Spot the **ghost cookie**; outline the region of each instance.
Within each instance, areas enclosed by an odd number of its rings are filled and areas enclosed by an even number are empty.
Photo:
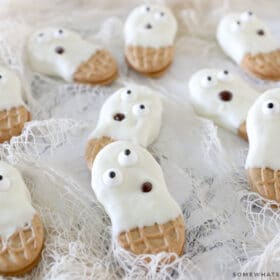
[[[69,82],[75,82],[96,85],[96,84],[103,85],[111,83],[117,77],[117,65],[115,60],[108,51],[102,48],[82,39],[80,35],[72,31],[66,29],[52,28],[45,28],[34,33],[29,39],[27,49],[31,66],[36,71],[43,74],[59,77]]]
[[[96,128],[90,135],[86,150],[86,157],[89,168],[91,168],[93,160],[101,149],[109,143],[118,140],[128,140],[146,147],[150,145],[158,136],[161,127],[162,107],[161,97],[160,94],[147,87],[134,84],[123,88],[122,88],[116,92],[106,100],[101,109],[98,122]]]
[[[246,125],[246,118],[249,109],[259,95],[257,92],[248,85],[240,78],[227,70],[215,69],[203,69],[193,74],[189,82],[189,86],[190,100],[192,103],[196,112],[203,117],[213,120],[216,124],[229,130],[246,140],[247,140]]]
[[[129,15],[125,23],[124,29],[125,45],[125,54],[128,64],[135,70],[150,77],[157,77],[163,74],[172,63],[174,50],[174,40],[177,30],[177,23],[175,18],[171,12],[167,7],[158,5],[144,5],[134,9]]]
[[[9,70],[5,68],[0,66],[0,143],[11,140],[9,139],[15,136],[20,135],[24,126],[25,122],[27,122],[31,119],[31,115],[26,107],[22,98],[21,82],[18,77],[14,73]]]
[[[4,162],[0,160],[0,275],[11,276],[21,275],[30,271],[38,263],[40,259],[44,241],[44,229],[40,218],[33,207],[32,207],[30,194],[18,170]]]
[[[249,111],[247,119],[247,129],[249,141],[249,150],[246,162],[246,168],[251,189],[266,198],[280,202],[280,149],[279,145],[280,141],[280,88],[269,90],[259,97]]]
[[[168,192],[162,171],[159,165],[150,153],[145,149],[138,145],[125,141],[118,141],[106,146],[97,156],[93,164],[92,171],[92,187],[98,200],[104,207],[111,220],[112,226],[112,238],[116,241],[118,245],[136,255],[143,254],[156,254],[162,252],[176,253],[178,255],[182,254],[185,241],[185,229],[184,222],[181,210]]]
[[[280,80],[280,44],[276,40],[264,22],[259,19],[251,12],[245,12],[241,14],[233,13],[225,16],[220,22],[217,31],[217,39],[224,52],[246,71],[261,79],[270,80]]]

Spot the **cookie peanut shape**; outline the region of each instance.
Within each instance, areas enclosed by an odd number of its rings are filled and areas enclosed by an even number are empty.
[[[247,119],[247,129],[249,140],[249,150],[246,162],[246,168],[251,189],[266,198],[280,202],[280,150],[279,146],[280,136],[280,88],[269,90],[259,97],[249,111]]]
[[[30,194],[18,170],[4,162],[0,160],[0,275],[9,276],[14,276],[21,275],[30,271],[38,263],[40,259],[44,241],[44,229],[40,218],[33,207],[32,207]]]
[[[157,138],[160,131],[162,114],[162,106],[161,97],[159,93],[147,87],[134,84],[120,89],[108,98],[103,105],[101,109],[97,125],[94,131],[90,135],[86,150],[86,158],[89,168],[91,168],[93,160],[101,149],[109,143],[118,140],[128,140],[146,147],[150,145]]]
[[[181,209],[173,199],[168,192],[161,168],[151,154],[145,149],[139,146],[126,141],[117,141],[106,146],[97,156],[93,164],[92,171],[92,187],[98,200],[104,207],[111,220],[112,226],[112,238],[116,241],[118,245],[136,255],[143,254],[156,254],[162,252],[176,253],[178,255],[182,255],[185,241],[185,227]]]
[[[25,122],[27,122],[31,119],[31,115],[26,106],[22,98],[22,88],[20,79],[11,71],[5,68],[0,66],[0,143],[8,141],[14,136],[20,135],[24,126]]]
[[[27,48],[28,51],[29,61],[34,71],[47,75],[59,77],[69,82],[74,82],[96,85],[110,84],[117,77],[117,65],[115,60],[109,52],[101,47],[85,40],[78,34],[70,30],[59,28],[46,28],[37,31],[30,37]]]
[[[124,31],[125,43],[125,54],[128,64],[135,70],[149,77],[157,77],[162,75],[168,68],[172,62],[174,54],[174,41],[177,30],[177,23],[175,18],[171,12],[167,7],[159,5],[144,5],[134,9],[129,15],[125,23]]]
[[[200,116],[211,119],[218,125],[229,130],[234,133],[247,140],[246,125],[246,118],[249,109],[259,95],[259,94],[240,78],[227,70],[217,69],[203,69],[193,74],[189,82],[190,100],[193,105],[195,110]]]
[[[251,12],[245,12],[243,13],[233,13],[225,16],[220,22],[217,31],[217,39],[224,52],[246,71],[261,79],[268,80],[280,80],[280,45],[274,36],[264,22]]]

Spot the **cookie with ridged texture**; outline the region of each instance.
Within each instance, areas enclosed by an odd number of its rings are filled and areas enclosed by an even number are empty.
[[[17,136],[21,134],[23,128],[25,123],[31,120],[31,115],[27,108],[23,105],[22,106],[14,107],[8,110],[4,110],[0,111],[0,141],[1,143],[7,141],[9,141],[13,136]]]
[[[102,149],[107,145],[113,142],[113,141],[111,138],[107,137],[102,137],[98,139],[90,139],[87,144],[86,149],[85,157],[86,157],[87,164],[89,169],[91,169],[92,165],[93,162],[95,158],[100,151]]]
[[[50,27],[36,31],[29,39],[27,47],[29,61],[34,71],[51,76],[59,77],[69,82],[75,82],[93,85],[107,85],[114,81],[117,77],[117,63],[109,51],[100,46],[96,45],[91,42],[85,40],[77,33],[73,31],[60,28]]]
[[[265,80],[280,80],[280,45],[265,23],[250,11],[242,13],[232,13],[225,16],[219,23],[217,31],[217,39],[224,52],[230,57],[247,72],[258,78]]]
[[[171,196],[168,191],[161,168],[151,154],[144,148],[126,141],[117,141],[108,145],[99,152],[93,164],[92,171],[92,187],[98,200],[104,207],[112,222],[112,237],[119,246],[135,255],[146,254],[157,254],[162,252],[173,253],[177,254],[178,256],[182,255],[185,242],[185,226],[183,216],[180,208]],[[167,259],[163,258],[162,262],[170,262],[175,258]],[[144,260],[149,261],[149,256]]]
[[[124,31],[125,43],[125,56],[129,66],[140,73],[150,77],[158,77],[165,73],[173,61],[174,53],[174,41],[177,30],[177,23],[175,18],[171,11],[166,6],[158,5],[144,5],[134,9],[129,15],[125,23]]]
[[[40,259],[44,244],[44,230],[42,222],[31,203],[31,198],[28,190],[19,172],[13,167],[2,161],[0,161],[0,244],[0,275],[9,276],[15,276],[22,275],[31,271],[38,263]]]

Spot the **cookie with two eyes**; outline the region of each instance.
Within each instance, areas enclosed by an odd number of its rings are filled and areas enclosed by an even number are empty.
[[[177,22],[173,14],[167,7],[160,5],[144,5],[136,8],[130,13],[125,23],[124,29],[125,45],[125,54],[128,64],[135,70],[149,77],[158,77],[165,73],[165,72],[171,64],[174,56],[174,41],[177,30]]]
[[[9,276],[16,276],[24,274],[33,269],[35,265],[39,262],[44,243],[44,229],[41,219],[32,205],[30,194],[18,170],[12,166],[0,160],[0,275]]]
[[[31,115],[22,98],[22,87],[20,79],[18,78],[16,74],[6,68],[0,66],[0,143],[8,141],[14,136],[20,135],[26,122],[30,121]]]
[[[280,45],[274,36],[264,22],[251,12],[245,12],[243,13],[234,13],[226,15],[219,23],[217,31],[217,39],[224,52],[246,71],[259,78],[266,80],[280,80]]]
[[[246,168],[251,189],[268,199],[274,200],[280,203],[280,149],[279,145],[280,137],[280,88],[268,90],[259,97],[250,109],[247,118],[247,129],[249,141],[249,149],[246,161]]]
[[[136,255],[143,254],[156,254],[162,252],[174,253],[180,256],[183,252],[185,240],[185,228],[184,221],[181,209],[171,196],[168,191],[161,168],[154,158],[145,148],[126,141],[117,141],[106,146],[97,156],[93,164],[92,171],[92,187],[98,200],[104,207],[111,220],[112,226],[112,238],[117,244],[126,250]],[[145,260],[149,261],[149,257]],[[171,257],[168,261],[172,261]]]
[[[203,69],[193,74],[189,81],[189,88],[190,100],[193,105],[195,110],[200,116],[211,119],[218,125],[229,130],[234,133],[247,140],[246,125],[246,118],[249,109],[259,95],[255,90],[242,80],[239,76],[235,75],[227,70],[215,69]]]
[[[77,33],[66,29],[56,28],[49,27],[36,31],[30,38],[28,42],[27,49],[30,63],[34,71],[44,74],[61,78],[69,82],[75,82],[94,85],[101,85],[110,84],[117,76],[117,64],[115,60],[109,52],[103,48],[85,40]]]
[[[86,149],[86,158],[89,168],[91,168],[93,160],[101,149],[108,144],[117,140],[127,140],[145,147],[149,146],[158,136],[160,131],[162,115],[162,97],[159,93],[147,87],[134,84],[120,89],[114,93],[106,100],[101,109],[96,127],[89,137],[89,140]]]

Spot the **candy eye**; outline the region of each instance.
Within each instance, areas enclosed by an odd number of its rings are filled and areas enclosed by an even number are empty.
[[[269,101],[264,102],[262,108],[263,113],[268,115],[272,115],[277,114],[280,112],[280,106],[279,102],[271,100],[267,100]]]
[[[120,153],[118,157],[118,161],[121,166],[125,166],[126,167],[135,165],[137,162],[138,158],[137,154],[133,151],[129,149],[126,149]]]
[[[163,12],[159,12],[154,15],[154,17],[158,20],[166,18],[165,17],[165,13]]]
[[[209,76],[206,76],[201,79],[201,83],[202,87],[206,88],[210,88],[215,86],[217,83],[216,77],[215,79],[213,76],[207,75]]]
[[[140,116],[140,117],[148,114],[149,112],[149,107],[147,105],[141,104],[137,104],[133,106],[132,110],[134,114],[134,115],[139,116]]]
[[[238,32],[241,28],[241,21],[238,20],[233,22],[232,23],[230,26],[231,31],[234,32]]]
[[[224,81],[230,81],[232,80],[232,76],[229,72],[228,70],[224,70],[220,71],[217,75],[218,79]]]
[[[61,37],[65,36],[65,33],[63,29],[59,29],[54,32],[54,36],[57,38],[61,38]]]
[[[240,17],[241,20],[245,22],[250,20],[252,18],[253,14],[251,11],[247,11],[247,12],[242,13]]]
[[[11,183],[10,185],[10,180],[6,178],[5,179],[3,175],[0,175],[0,192],[5,192],[9,190]]]
[[[111,187],[120,186],[123,181],[123,177],[121,171],[117,169],[108,169],[103,175],[103,181],[106,186]]]
[[[125,90],[121,92],[121,99],[125,101],[131,101],[135,100],[136,96],[135,92],[134,94],[133,91],[130,89],[125,89]]]
[[[144,13],[149,13],[151,10],[150,6],[144,6],[141,8],[141,12]]]

